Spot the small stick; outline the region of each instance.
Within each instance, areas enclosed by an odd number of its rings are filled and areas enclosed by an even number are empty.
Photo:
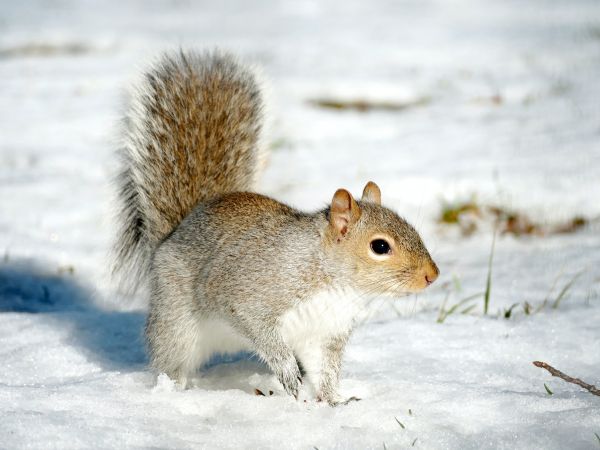
[[[544,362],[538,361],[534,361],[533,364],[537,367],[543,368],[547,370],[552,375],[560,378],[567,382],[575,384],[587,390],[594,395],[600,396],[600,389],[599,389],[593,385],[588,384],[581,380],[576,378],[571,377],[558,370]]]

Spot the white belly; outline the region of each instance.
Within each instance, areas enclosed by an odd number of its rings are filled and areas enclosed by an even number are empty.
[[[285,342],[294,349],[305,346],[307,342],[322,342],[332,337],[347,333],[351,330],[357,318],[363,310],[363,303],[356,292],[349,290],[334,290],[330,291],[324,291],[290,309],[281,319],[281,332]]]
[[[306,371],[316,376],[321,370],[322,349],[328,339],[349,333],[357,319],[364,310],[364,302],[356,292],[349,290],[338,290],[334,291],[323,291],[311,298],[300,303],[285,313],[280,320],[280,332],[284,341],[300,359]],[[198,321],[195,339],[196,344],[193,358],[200,363],[207,361],[215,354],[234,354],[241,351],[255,351],[249,339],[235,330],[228,321],[216,318],[203,318]]]
[[[313,395],[318,391],[321,375],[328,368],[326,359],[330,357],[325,354],[327,343],[334,337],[348,334],[363,311],[364,303],[356,292],[347,290],[343,291],[336,291],[324,291],[301,303],[287,312],[281,319],[281,331],[284,341],[291,347],[302,366],[310,383],[306,386],[309,390],[308,395]]]
[[[207,318],[199,320],[198,329],[198,336],[196,341],[198,346],[196,350],[198,356],[200,360],[205,361],[215,354],[233,354],[245,350],[251,350],[250,340],[240,334],[225,320],[214,318]]]

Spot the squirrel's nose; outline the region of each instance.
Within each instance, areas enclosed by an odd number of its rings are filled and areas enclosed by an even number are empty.
[[[425,280],[427,285],[431,284],[438,278],[439,274],[439,270],[433,261],[428,269],[426,269],[425,276]]]

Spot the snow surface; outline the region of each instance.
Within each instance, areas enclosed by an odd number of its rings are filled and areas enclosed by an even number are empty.
[[[33,0],[0,4],[0,335],[0,448],[7,448],[401,448],[600,448],[600,399],[531,365],[532,360],[543,360],[590,383],[600,385],[600,41],[600,3],[595,0],[493,2],[462,0],[244,2]],[[372,319],[356,331],[347,349],[342,382],[343,392],[363,399],[338,409],[286,397],[266,367],[247,355],[215,362],[197,378],[195,388],[178,392],[168,378],[147,371],[142,336],[145,297],[127,298],[109,282],[107,253],[113,232],[111,176],[114,172],[115,137],[126,87],[158,52],[183,46],[208,47],[219,45],[262,67],[269,89],[272,153],[260,190],[304,209],[320,208],[340,185],[359,193],[366,180],[373,179],[382,187],[384,201],[418,227],[441,270],[441,277],[426,293],[392,303],[374,302]],[[448,295],[447,307],[484,289],[492,237],[491,226],[468,238],[435,223],[443,200],[465,199],[474,194],[479,200],[525,211],[541,223],[556,223],[580,214],[591,223],[578,233],[548,237],[498,237],[494,256],[490,315],[483,316],[481,299],[469,314],[454,314],[437,324],[439,306]],[[322,97],[402,101],[427,100],[402,112],[327,111],[307,102]],[[560,291],[577,272],[582,274],[557,307],[525,315],[521,305],[526,301],[535,307],[557,298]],[[501,313],[518,302],[509,320]],[[274,395],[254,396],[255,387]]]

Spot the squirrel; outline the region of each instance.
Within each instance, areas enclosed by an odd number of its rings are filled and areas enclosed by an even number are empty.
[[[117,184],[121,205],[118,213],[121,229],[115,246],[116,258],[115,270],[124,272],[134,284],[147,279],[150,297],[145,333],[150,365],[157,373],[165,373],[185,389],[191,376],[214,355],[252,351],[269,366],[287,393],[298,399],[299,386],[307,379],[316,399],[333,406],[346,402],[338,393],[343,351],[367,297],[377,295],[401,296],[422,290],[438,278],[439,271],[416,230],[391,210],[381,205],[381,189],[373,182],[366,183],[360,201],[344,189],[337,189],[327,207],[312,213],[302,212],[273,199],[253,192],[262,156],[263,100],[254,73],[229,54],[218,50],[202,52],[182,50],[165,55],[144,74],[134,91],[124,123],[120,154],[122,162]]]

